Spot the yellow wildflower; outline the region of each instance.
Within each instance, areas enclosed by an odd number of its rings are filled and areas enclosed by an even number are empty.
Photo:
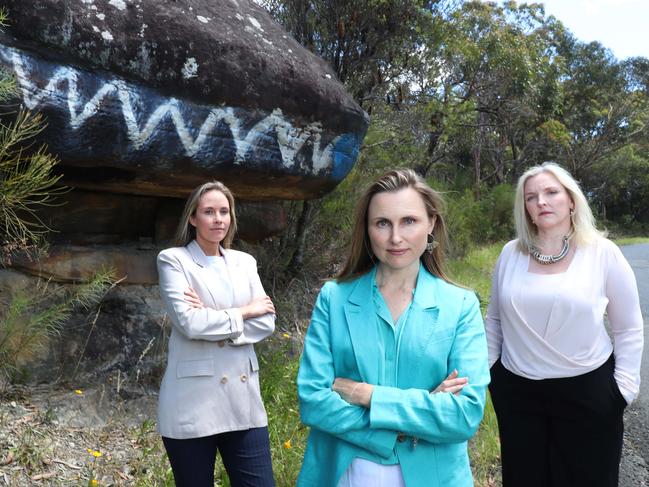
[[[74,389],[74,393],[78,395],[82,395],[83,393],[84,392],[80,389],[76,389],[75,391]]]
[[[291,449],[292,447],[290,438],[289,440],[285,441],[283,445],[285,449]]]
[[[283,332],[283,337],[288,338],[290,338],[290,334],[285,332],[284,334]]]
[[[92,455],[93,457],[97,458],[102,456],[102,453],[99,451],[94,450],[90,449],[87,449],[88,453]]]
[[[91,487],[95,487],[99,485],[99,482],[95,479],[91,479],[89,483],[89,484]]]

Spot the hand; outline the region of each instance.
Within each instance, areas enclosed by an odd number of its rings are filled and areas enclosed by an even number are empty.
[[[338,393],[342,399],[351,404],[358,405],[369,408],[373,391],[373,385],[362,382],[357,382],[349,379],[341,378],[336,378],[332,386],[333,391]]]
[[[204,305],[196,292],[193,288],[189,288],[184,292],[185,296],[185,301],[189,303],[190,307],[199,309],[204,307]]]
[[[240,308],[242,313],[243,320],[256,317],[261,316],[268,313],[275,314],[275,310],[274,305],[271,300],[269,296],[263,296],[254,299],[247,305]]]
[[[432,393],[446,392],[454,394],[459,395],[461,391],[468,383],[468,378],[464,377],[458,378],[458,372],[455,368],[448,376],[437,388],[432,391]]]

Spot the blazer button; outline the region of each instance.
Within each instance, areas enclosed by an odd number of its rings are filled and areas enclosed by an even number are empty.
[[[227,383],[228,379],[227,376],[223,376],[220,381],[222,383],[220,384],[224,384]]]
[[[220,348],[223,348],[225,345],[225,341],[218,341],[217,343]]]
[[[242,382],[246,382],[248,378],[246,374],[241,374],[240,379]]]

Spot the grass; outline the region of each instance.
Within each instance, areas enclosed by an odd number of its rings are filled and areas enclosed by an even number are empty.
[[[489,487],[501,484],[498,480],[500,466],[499,462],[500,448],[496,416],[489,396],[488,395],[483,420],[477,433],[471,441],[469,450],[474,477],[476,487]],[[479,298],[484,317],[490,296],[493,268],[504,243],[497,243],[471,250],[464,258],[449,262],[451,274],[458,283],[475,290]]]
[[[613,240],[618,246],[638,244],[647,243],[649,243],[649,238],[645,237],[622,237],[620,238],[616,238]]]

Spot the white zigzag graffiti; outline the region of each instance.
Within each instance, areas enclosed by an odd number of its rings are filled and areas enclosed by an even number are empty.
[[[284,165],[292,166],[295,156],[311,138],[313,149],[313,170],[318,171],[331,166],[333,149],[342,136],[337,136],[323,148],[320,147],[322,129],[320,123],[312,123],[303,128],[295,127],[283,115],[281,109],[276,109],[247,130],[243,127],[243,123],[235,114],[234,109],[230,107],[210,109],[194,140],[178,107],[180,101],[174,98],[168,98],[154,110],[141,129],[133,107],[139,102],[139,96],[129,89],[123,80],[112,80],[105,83],[84,105],[78,90],[78,71],[70,67],[62,66],[56,69],[42,89],[32,82],[26,68],[30,57],[22,54],[15,49],[1,46],[0,56],[13,66],[25,106],[32,111],[47,99],[67,98],[71,129],[76,130],[100,111],[102,103],[109,97],[116,96],[120,103],[129,139],[136,150],[142,148],[155,132],[161,122],[169,116],[173,124],[187,156],[192,157],[196,155],[218,123],[222,122],[228,125],[232,134],[236,150],[235,163],[240,163],[245,160],[245,155],[264,135],[275,132]]]

